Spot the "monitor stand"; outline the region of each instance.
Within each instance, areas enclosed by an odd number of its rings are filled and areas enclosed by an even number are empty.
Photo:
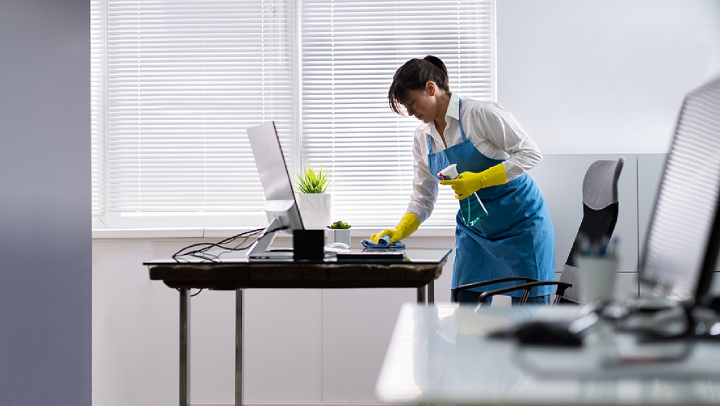
[[[270,224],[266,228],[262,236],[255,241],[251,247],[247,257],[251,261],[266,261],[270,262],[285,261],[293,261],[293,248],[270,248],[270,246],[274,240],[278,232],[286,228],[278,217],[274,217]]]

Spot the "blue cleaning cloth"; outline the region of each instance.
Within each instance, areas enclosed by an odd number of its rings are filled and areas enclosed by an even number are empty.
[[[370,240],[366,239],[362,240],[362,245],[366,248],[392,249],[405,248],[405,244],[398,241],[390,244],[390,237],[386,235],[380,238],[376,244]]]
[[[361,251],[366,252],[400,252],[405,251],[405,247],[400,247],[376,248],[366,247]]]

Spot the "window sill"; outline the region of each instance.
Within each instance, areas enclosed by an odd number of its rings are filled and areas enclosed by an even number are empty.
[[[92,240],[113,239],[163,239],[186,238],[227,238],[243,232],[249,231],[252,229],[234,228],[131,228],[126,229],[92,229]],[[411,237],[454,237],[455,227],[421,227]],[[355,237],[362,237],[366,238],[380,230],[376,227],[355,227],[351,228],[358,233],[353,233]]]

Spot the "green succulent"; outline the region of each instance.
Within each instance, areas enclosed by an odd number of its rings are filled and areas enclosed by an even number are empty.
[[[347,229],[351,228],[351,226],[345,222],[339,221],[337,221],[332,224],[333,225],[327,226],[330,229]]]
[[[297,178],[295,182],[296,186],[296,192],[304,194],[325,193],[329,184],[329,171],[324,171],[322,165],[317,174],[312,167],[313,166],[308,165],[301,174],[297,174]]]

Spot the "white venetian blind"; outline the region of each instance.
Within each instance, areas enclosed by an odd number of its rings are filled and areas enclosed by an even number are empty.
[[[391,113],[387,101],[387,93],[395,70],[411,57],[421,58],[429,54],[440,57],[449,69],[450,89],[461,96],[484,100],[494,100],[494,1],[421,0],[403,1],[302,0],[302,144],[304,160],[317,167],[321,164],[332,171],[333,204],[335,219],[349,222],[354,225],[393,226],[405,212],[412,190],[413,166],[412,147],[414,130],[420,122],[413,118],[404,118]],[[432,216],[425,225],[452,225],[459,205],[449,189],[442,188]]]
[[[104,69],[105,65],[105,1],[91,1],[91,150],[92,216],[100,216],[104,214],[104,147],[105,125],[105,73]]]
[[[118,212],[222,212],[251,213],[262,211],[263,196],[245,129],[274,119],[291,168],[295,148],[296,107],[295,6],[293,1],[267,0],[224,1],[220,0],[106,0],[107,4],[107,133],[105,187],[107,211]]]

